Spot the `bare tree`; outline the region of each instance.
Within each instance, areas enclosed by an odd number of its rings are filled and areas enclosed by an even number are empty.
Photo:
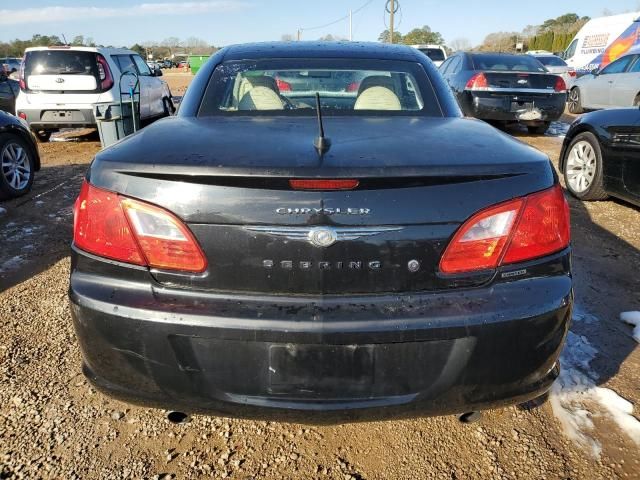
[[[172,57],[176,52],[175,53],[176,48],[180,46],[180,39],[176,37],[168,37],[162,41],[160,45],[169,49],[169,56]]]
[[[479,48],[480,50],[485,51],[511,52],[515,51],[515,46],[517,41],[521,34],[514,32],[495,32],[486,36],[482,44]]]
[[[459,37],[460,38],[456,38],[451,41],[450,46],[453,51],[461,51],[468,50],[471,48],[471,44],[467,38]]]
[[[194,54],[207,54],[211,53],[211,48],[208,43],[204,40],[200,38],[196,37],[189,37],[181,44],[189,53]]]

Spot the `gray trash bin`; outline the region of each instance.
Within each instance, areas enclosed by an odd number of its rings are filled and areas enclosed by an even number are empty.
[[[102,147],[105,148],[134,132],[134,126],[132,112],[132,104],[129,102],[121,104],[117,103],[99,103],[94,105],[94,113],[99,134]],[[137,114],[137,101],[135,105]]]

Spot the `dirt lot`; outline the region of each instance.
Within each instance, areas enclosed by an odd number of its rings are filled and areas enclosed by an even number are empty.
[[[577,310],[563,361],[564,374],[555,386],[550,402],[534,410],[511,408],[486,412],[481,423],[461,424],[455,416],[328,426],[298,425],[197,416],[184,426],[169,423],[161,411],[134,407],[103,396],[87,384],[80,371],[80,354],[72,328],[66,296],[72,219],[71,208],[83,174],[99,146],[91,132],[84,132],[75,142],[54,142],[40,146],[44,165],[29,196],[0,205],[0,478],[243,478],[330,478],[334,479],[499,478],[640,478],[640,415],[640,353],[628,327],[618,320],[620,312],[640,309],[640,209],[617,201],[584,204],[571,199]],[[510,132],[547,153],[556,163],[562,139],[556,136],[535,137],[517,130]],[[166,75],[176,95],[181,95],[190,77],[183,75]]]

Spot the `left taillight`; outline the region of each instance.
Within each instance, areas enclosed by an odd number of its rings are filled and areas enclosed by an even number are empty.
[[[174,215],[160,207],[121,196],[115,193],[95,187],[84,181],[74,209],[74,243],[77,248],[98,256],[131,264],[166,270],[172,270],[199,273],[207,269],[207,261],[198,243],[184,223]]]
[[[114,84],[114,81],[108,63],[103,55],[99,54],[96,54],[97,65],[100,83],[100,88],[102,91],[106,91],[112,88]]]
[[[569,208],[560,186],[557,185],[547,190],[490,207],[477,213],[464,223],[453,237],[440,261],[440,271],[449,274],[455,274],[494,269],[502,265],[522,262],[546,256],[565,249],[570,244],[570,227]]]

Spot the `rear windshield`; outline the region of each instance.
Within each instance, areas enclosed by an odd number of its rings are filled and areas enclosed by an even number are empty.
[[[27,52],[25,60],[25,76],[32,75],[91,75],[97,78],[98,74],[96,58],[96,54],[91,52],[77,51],[43,50]]]
[[[567,66],[566,62],[560,58],[556,56],[548,56],[544,57],[536,56],[535,58],[539,61],[544,65],[546,66],[561,67]]]
[[[444,53],[441,49],[433,48],[419,48],[418,50],[425,54],[433,61],[444,61],[445,57]]]
[[[316,92],[319,96],[323,115],[358,115],[363,114],[383,116],[400,115],[442,115],[424,69],[417,63],[397,61],[379,61],[344,59],[273,59],[256,61],[231,61],[221,64],[214,70],[203,100],[199,115],[315,115]]]
[[[546,72],[545,68],[538,60],[531,56],[527,55],[512,55],[490,54],[473,54],[472,59],[474,64],[475,70],[513,71],[530,72]]]

